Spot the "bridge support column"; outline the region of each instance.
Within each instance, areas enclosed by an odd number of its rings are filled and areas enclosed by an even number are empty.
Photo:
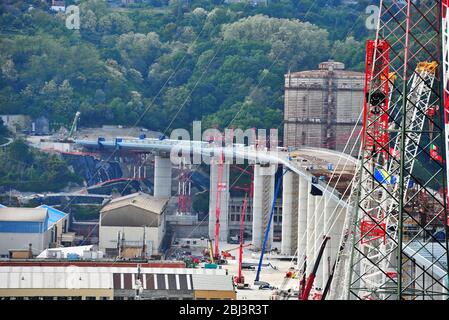
[[[314,214],[315,216],[315,228],[314,232],[315,246],[315,251],[313,256],[312,265],[314,264],[319,252],[321,246],[323,241],[324,229],[324,220],[325,200],[325,196],[321,196],[316,199],[315,210]],[[322,292],[323,288],[323,284],[324,268],[323,258],[322,258],[319,265],[314,283],[315,290]]]
[[[312,185],[309,180],[307,183],[307,192],[308,190],[307,199],[308,197],[307,206],[307,225],[306,230],[307,234],[306,237],[307,241],[306,258],[307,262],[306,271],[306,275],[309,276],[313,268],[315,249],[315,236],[314,232],[315,228],[315,209],[316,201],[321,199],[317,196],[312,195],[311,191]]]
[[[335,214],[329,219],[325,219],[329,222],[327,228],[332,228],[327,232],[330,239],[328,243],[329,247],[329,250],[327,255],[330,262],[330,271],[334,264],[337,257],[340,246],[340,242],[343,232],[344,225],[347,209],[333,200],[332,200],[335,204]]]
[[[289,170],[283,177],[283,186],[282,209],[282,232],[281,253],[287,255],[291,255],[295,254],[298,242],[298,200],[299,178],[297,174]]]
[[[254,167],[254,182],[253,205],[252,243],[256,250],[261,250],[263,245],[264,237],[270,216],[272,204],[274,196],[274,183],[276,170],[277,166],[268,164],[267,165],[257,164]],[[272,221],[266,245],[266,251],[271,250],[273,235],[273,229],[274,225]]]
[[[325,285],[329,277],[330,272],[332,267],[332,261],[335,251],[333,244],[334,241],[337,236],[335,229],[336,225],[334,223],[336,217],[337,205],[336,201],[331,198],[330,196],[326,195],[325,198],[324,223],[324,232],[326,236],[330,237],[330,238],[325,248],[322,260],[323,266],[323,286]]]
[[[220,224],[219,241],[227,241],[229,234],[228,223],[229,197],[229,183],[230,165],[225,163],[223,166],[223,168],[220,205]],[[219,159],[215,158],[211,158],[210,163],[210,189],[209,206],[209,238],[213,240],[215,236],[216,214],[216,199],[217,193],[218,171],[218,163]]]
[[[159,197],[166,198],[171,196],[172,176],[172,164],[169,156],[155,155],[154,190],[154,197],[158,198]]]
[[[298,269],[302,270],[304,262],[307,252],[307,237],[308,205],[308,199],[310,190],[308,181],[305,178],[299,177],[299,187],[298,204],[298,208],[297,239],[297,245],[298,253],[297,251],[298,261]]]

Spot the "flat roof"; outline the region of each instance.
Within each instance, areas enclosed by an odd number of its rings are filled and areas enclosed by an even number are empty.
[[[201,274],[192,274],[193,290],[216,291],[233,291],[234,289],[233,280],[231,276],[227,275],[215,275],[212,279],[209,275]]]
[[[46,218],[49,211],[45,208],[18,208],[6,207],[4,208],[0,208],[0,221],[7,222],[7,221],[12,222],[43,222]]]
[[[116,267],[80,267],[73,265],[68,266],[52,267],[40,267],[0,266],[0,289],[70,289],[74,288],[79,289],[114,289],[114,274],[129,274],[134,277],[138,271],[136,267],[132,268]],[[226,270],[222,269],[162,268],[141,268],[140,270],[143,275],[152,275],[156,276],[166,283],[167,275],[186,275],[192,279],[193,286],[192,290],[202,290],[233,291],[232,276],[226,274]]]

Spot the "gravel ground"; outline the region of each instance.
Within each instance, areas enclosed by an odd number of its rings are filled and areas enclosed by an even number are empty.
[[[255,252],[251,251],[251,247],[245,247],[243,251],[243,262],[247,262],[256,263],[255,270],[249,270],[245,269],[242,271],[246,282],[250,285],[250,289],[237,290],[237,300],[269,300],[273,294],[275,290],[260,290],[258,285],[254,285],[254,280],[256,276],[257,268],[257,264],[259,260],[260,252]],[[273,269],[271,266],[262,267],[260,275],[260,280],[268,283],[275,288],[280,288],[283,282],[285,274],[288,272],[290,267],[294,266],[293,262],[287,260],[283,261],[275,259],[268,260],[264,259],[264,263],[270,263],[277,269]],[[227,269],[230,275],[237,275],[238,271],[238,249],[229,252],[237,259],[233,260],[228,260],[228,264],[223,266],[223,268]],[[294,288],[296,291],[298,288],[298,280],[290,280],[287,284],[284,289]],[[225,250],[237,247],[239,246],[234,244],[220,243],[220,250]],[[274,247],[280,247],[280,243],[273,246]]]

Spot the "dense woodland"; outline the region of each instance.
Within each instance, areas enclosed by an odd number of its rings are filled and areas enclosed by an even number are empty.
[[[64,15],[52,13],[44,0],[24,1],[11,0],[0,3],[1,38],[0,43],[0,113],[24,113],[33,116],[47,115],[54,129],[71,122],[77,109],[82,112],[80,126],[96,126],[104,124],[140,125],[169,134],[171,128],[190,128],[192,120],[203,120],[203,126],[225,126],[280,128],[283,104],[283,77],[286,72],[315,68],[319,62],[331,58],[345,62],[348,68],[361,70],[364,58],[364,39],[368,34],[365,24],[367,0],[347,5],[337,0],[269,0],[268,6],[244,4],[229,5],[207,0],[177,1],[152,0],[124,7],[110,7],[105,0],[76,1],[80,8],[80,30],[66,29]]]
[[[193,120],[203,120],[203,127],[278,128],[282,133],[283,86],[285,72],[317,68],[319,62],[330,58],[344,62],[348,69],[362,70],[364,57],[364,41],[369,32],[365,27],[365,8],[371,1],[357,1],[357,5],[337,0],[269,0],[267,6],[245,3],[228,5],[221,1],[143,0],[127,7],[113,6],[103,0],[65,1],[66,5],[77,4],[80,9],[80,30],[67,29],[64,14],[51,12],[47,1],[35,0],[4,0],[0,5],[0,114],[27,114],[33,117],[48,116],[52,129],[70,125],[76,111],[81,111],[80,126],[99,126],[104,124],[139,125],[169,135],[172,128],[189,128]],[[63,160],[32,150],[20,139],[0,151],[0,185],[4,188],[13,188],[25,191],[59,190],[71,182],[80,182],[68,169]],[[0,137],[4,143],[7,131],[0,125]]]

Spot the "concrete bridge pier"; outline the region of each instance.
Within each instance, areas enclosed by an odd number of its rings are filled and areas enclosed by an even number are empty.
[[[154,177],[154,197],[161,197],[166,198],[171,196],[172,180],[172,165],[169,154],[160,154],[155,156]]]
[[[326,217],[325,228],[330,239],[328,243],[328,248],[325,252],[325,256],[329,263],[329,273],[335,262],[340,246],[340,242],[343,230],[346,213],[347,209],[340,205],[334,200],[330,200],[334,203],[326,209]],[[329,216],[332,212],[327,211],[333,206],[335,210],[333,216]]]
[[[307,183],[307,214],[306,237],[306,252],[305,250],[306,258],[306,275],[309,276],[313,268],[313,262],[315,251],[315,241],[314,237],[315,221],[315,209],[316,201],[320,199],[320,197],[312,195],[311,191],[312,185],[309,180]],[[302,254],[299,251],[298,254]],[[303,266],[297,266],[300,268]],[[301,236],[297,237],[300,239]]]
[[[292,255],[296,252],[298,241],[298,208],[299,176],[295,173],[291,171],[288,171],[283,178],[282,214],[282,232],[281,253],[285,255]]]
[[[321,196],[316,199],[314,216],[315,214],[315,226],[314,233],[313,237],[315,242],[315,249],[312,261],[310,261],[313,266],[317,257],[324,238],[323,239],[324,233],[324,220],[325,200],[325,196]],[[324,273],[324,266],[323,259],[321,259],[318,269],[316,273],[316,277],[314,283],[315,290],[322,292],[324,285],[323,281]]]
[[[272,204],[274,196],[274,190],[275,176],[277,165],[269,164],[254,164],[254,183],[253,206],[252,244],[256,250],[261,250],[262,248],[266,230],[270,216]],[[273,222],[272,224],[269,233],[266,246],[267,251],[271,250],[273,235]]]
[[[219,241],[227,241],[229,232],[228,223],[229,196],[229,187],[230,165],[225,163],[223,166],[223,172],[221,182],[220,213],[220,222]],[[209,238],[214,240],[215,236],[216,214],[217,187],[218,177],[218,167],[219,158],[214,157],[210,159],[210,182],[209,213]]]
[[[326,236],[330,237],[324,250],[322,261],[323,265],[323,286],[325,285],[329,277],[331,271],[333,260],[332,260],[335,253],[334,241],[337,236],[335,233],[336,224],[332,225],[334,223],[336,215],[337,202],[326,195],[325,198],[324,221],[324,232]]]

